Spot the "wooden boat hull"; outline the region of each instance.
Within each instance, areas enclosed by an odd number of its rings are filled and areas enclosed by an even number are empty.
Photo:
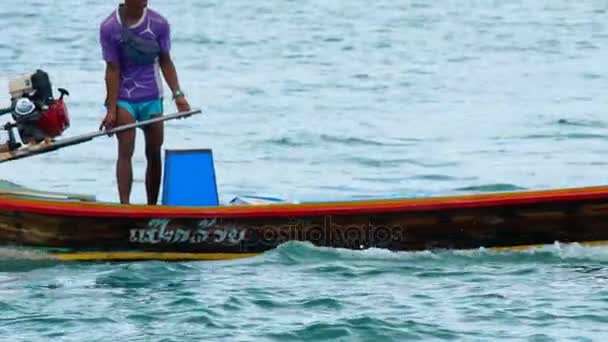
[[[608,186],[571,189],[484,194],[417,199],[289,204],[221,206],[217,207],[181,207],[109,204],[84,201],[60,201],[55,199],[0,196],[0,246],[39,249],[43,249],[55,257],[65,260],[146,260],[150,259],[179,260],[227,259],[252,256],[273,249],[287,241],[308,241],[318,246],[353,249],[380,248],[396,251],[495,248],[550,244],[557,242],[599,243],[608,240]]]

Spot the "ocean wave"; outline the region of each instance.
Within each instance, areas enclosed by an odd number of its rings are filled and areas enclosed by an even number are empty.
[[[524,249],[500,250],[488,248],[454,250],[393,251],[387,249],[373,248],[358,250],[317,246],[308,242],[294,241],[282,244],[278,248],[265,253],[263,260],[295,265],[322,264],[326,261],[334,261],[353,262],[364,261],[371,262],[376,261],[397,262],[406,261],[424,266],[425,263],[441,264],[445,262],[451,263],[476,261],[482,264],[486,262],[519,263],[538,263],[589,262],[608,263],[608,246],[587,246],[576,243],[557,243],[531,247]],[[348,270],[348,262],[341,268],[336,269]]]

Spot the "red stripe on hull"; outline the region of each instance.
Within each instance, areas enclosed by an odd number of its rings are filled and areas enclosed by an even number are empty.
[[[548,202],[558,202],[603,199],[608,199],[608,187],[585,188],[539,191],[502,193],[415,199],[404,199],[369,201],[336,202],[250,206],[192,207],[182,207],[106,204],[100,203],[70,203],[45,200],[38,200],[7,198],[0,198],[0,210],[19,211],[41,214],[84,217],[157,218],[245,218],[333,215],[368,214],[400,212],[427,211],[466,208],[477,208],[515,205]]]

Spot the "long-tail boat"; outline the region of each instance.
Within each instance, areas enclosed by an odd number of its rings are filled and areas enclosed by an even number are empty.
[[[249,257],[273,249],[287,241],[310,241],[313,245],[352,249],[380,248],[396,251],[409,251],[447,249],[522,248],[559,242],[567,243],[600,244],[608,240],[608,187],[593,187],[553,190],[525,191],[424,198],[308,203],[286,203],[281,201],[258,199],[258,203],[232,203],[210,206],[160,205],[126,205],[98,202],[91,196],[41,192],[18,187],[0,192],[0,246],[38,251],[60,260],[211,260]]]
[[[226,204],[219,205],[211,150],[195,150],[166,150],[162,205],[155,206],[99,202],[95,197],[33,190],[14,185],[0,191],[0,247],[44,252],[48,256],[61,260],[206,260],[248,257],[273,249],[287,241],[307,241],[319,246],[354,249],[381,248],[397,251],[445,249],[516,248],[560,242],[568,243],[601,244],[608,239],[608,186],[552,190],[508,192],[424,198],[411,198],[364,201],[293,203],[270,198],[241,196]],[[0,146],[0,163],[34,156],[156,122],[189,117],[202,111],[196,110],[165,115],[136,123],[67,138],[58,138],[71,124],[63,97],[69,94],[66,89],[59,89],[62,96],[54,100],[50,80],[45,72],[39,70],[31,75],[27,74],[10,81],[11,108],[0,109],[0,115],[10,113],[15,122],[3,125],[10,139]],[[21,139],[17,142],[15,129]]]

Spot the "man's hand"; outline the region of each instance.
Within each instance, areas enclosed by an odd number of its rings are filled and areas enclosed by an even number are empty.
[[[180,96],[175,99],[175,103],[177,108],[179,112],[186,112],[191,110],[190,106],[185,96]]]
[[[116,109],[109,109],[106,114],[106,115],[101,124],[99,128],[99,130],[108,129],[110,129],[114,127],[116,123],[117,119],[117,114]]]

